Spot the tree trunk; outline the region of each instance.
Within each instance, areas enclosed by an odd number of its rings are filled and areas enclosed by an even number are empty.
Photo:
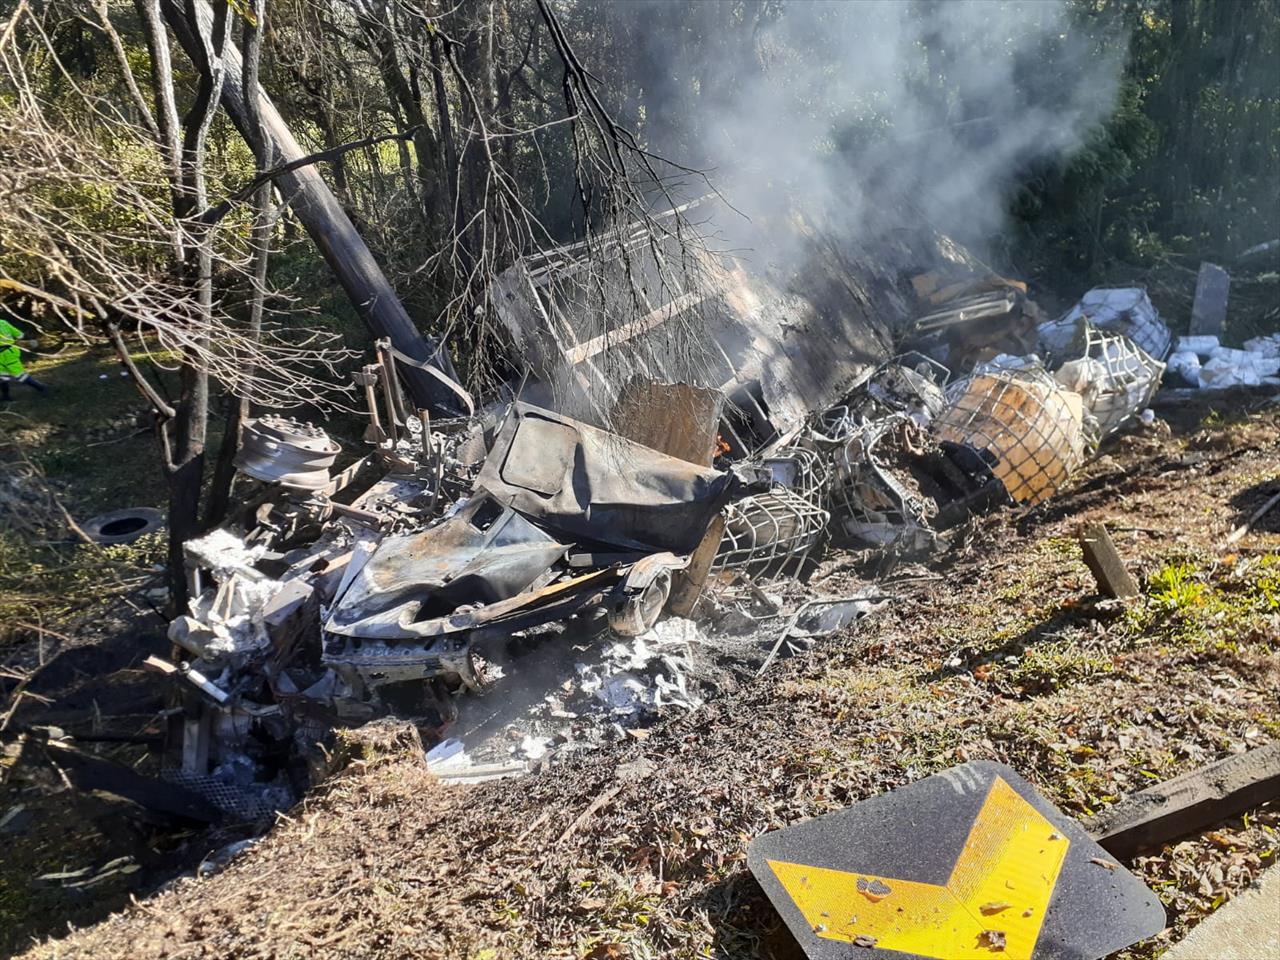
[[[439,126],[447,201],[449,205],[449,213],[456,232],[462,213],[458,205],[458,183],[460,175],[456,145],[445,84],[445,72],[440,50],[442,40],[434,33],[429,40],[429,49],[432,65],[432,80]]]
[[[431,361],[447,374],[453,375],[452,363],[443,347],[424,338],[411,321],[397,295],[319,171],[311,164],[279,177],[275,183],[320,250],[373,335],[390,339],[397,350],[419,361]],[[416,405],[441,416],[455,416],[463,410],[454,392],[424,371],[402,365],[400,370]],[[287,162],[307,156],[269,99],[260,89],[256,91],[264,124],[280,162]],[[227,72],[222,91],[223,104],[242,135],[248,139],[239,52],[233,50],[227,53]],[[197,41],[171,0],[165,0],[165,15],[184,49],[193,50]],[[199,1],[203,17],[209,13],[207,5]]]

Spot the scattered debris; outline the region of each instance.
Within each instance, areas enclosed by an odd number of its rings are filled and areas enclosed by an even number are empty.
[[[1169,369],[1175,372],[1189,386],[1201,389],[1221,389],[1236,386],[1280,385],[1280,335],[1273,334],[1269,337],[1259,337],[1246,342],[1243,349],[1233,349],[1220,345],[1217,336],[1205,335],[1179,338],[1174,352],[1169,359]]]
[[[520,262],[499,286],[499,313],[534,369],[488,405],[444,421],[410,407],[397,380],[398,355],[384,343],[354,378],[366,406],[365,455],[349,462],[339,444],[315,426],[268,413],[246,424],[236,465],[247,485],[224,525],[185,545],[190,603],[169,629],[182,662],[152,656],[146,664],[175,683],[182,734],[165,776],[218,809],[248,815],[295,797],[300,785],[284,778],[276,755],[306,749],[334,729],[389,715],[412,718],[428,737],[431,772],[458,784],[511,775],[606,739],[637,737],[663,712],[698,710],[724,663],[748,677],[871,613],[892,598],[873,587],[846,596],[814,597],[796,589],[831,539],[878,563],[933,555],[948,548],[968,517],[1010,504],[1035,505],[1053,496],[1106,436],[1147,417],[1173,339],[1141,288],[1098,288],[1058,320],[1048,320],[1020,282],[955,266],[923,273],[885,301],[903,322],[866,340],[871,319],[847,317],[848,354],[837,354],[816,332],[800,342],[823,345],[819,355],[782,349],[783,315],[817,331],[837,320],[758,279],[705,263],[638,327],[617,328],[604,316],[569,322],[573,286],[562,271],[581,251]],[[563,647],[564,672],[546,678],[546,694],[488,709],[472,735],[450,737],[465,695],[518,689],[502,672],[521,672],[552,643]],[[710,337],[729,364],[709,380],[644,335],[702,306],[719,311]],[[1168,368],[1203,378],[1215,358],[1233,359],[1211,338],[1183,339]],[[1103,589],[1124,597],[1137,591],[1126,572],[1101,564]],[[1087,542],[1087,553],[1106,553],[1105,531]],[[1249,354],[1267,364],[1268,339]],[[906,352],[885,356],[894,337]],[[745,331],[753,350],[737,349]]]
[[[809,646],[814,638],[828,635],[846,627],[874,611],[892,598],[882,594],[870,592],[863,595],[840,599],[818,599],[805,601],[791,617],[756,674],[761,676],[775,660],[785,645],[794,654]]]
[[[991,929],[986,929],[981,932],[978,939],[979,945],[994,952],[1000,952],[1005,950],[1006,946],[1006,935],[1003,931]]]

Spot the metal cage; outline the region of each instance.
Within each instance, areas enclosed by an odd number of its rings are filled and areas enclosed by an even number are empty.
[[[963,444],[987,452],[995,460],[992,471],[1016,502],[1033,505],[1053,496],[1096,445],[1096,426],[1086,414],[1081,396],[1062,387],[1039,363],[1023,362],[1016,366],[991,363],[980,365],[972,375],[953,384],[948,392],[949,404],[932,425],[937,440]]]
[[[828,503],[838,529],[845,535],[860,542],[885,547],[908,541],[931,540],[927,527],[932,504],[902,482],[890,463],[878,454],[881,444],[898,444],[909,454],[923,454],[927,439],[921,427],[908,415],[898,414],[867,424],[835,453],[836,471]]]
[[[712,570],[746,568],[759,579],[774,579],[797,575],[810,552],[822,538],[830,518],[828,512],[798,493],[783,486],[776,486],[767,492],[751,496],[730,505],[725,509],[725,529]]]
[[[1165,364],[1155,359],[1125,334],[1105,332],[1083,317],[1073,319],[1068,317],[1042,325],[1040,329],[1041,350],[1060,384],[1083,395],[1087,407],[1097,422],[1100,436],[1108,436],[1148,405],[1160,386]]]

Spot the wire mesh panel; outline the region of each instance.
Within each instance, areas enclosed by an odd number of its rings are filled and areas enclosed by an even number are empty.
[[[1042,325],[1040,329],[1041,348],[1058,382],[1067,388],[1081,394],[1089,411],[1097,422],[1100,436],[1108,436],[1148,405],[1160,386],[1165,364],[1155,359],[1126,335],[1103,331],[1083,317],[1072,319],[1068,317]]]
[[[217,778],[209,775],[192,773],[178,768],[162,770],[162,779],[190,790],[215,807],[232,817],[246,822],[272,815],[276,810],[288,809],[296,800],[286,787],[255,783],[244,785]]]
[[[811,503],[820,504],[825,502],[832,477],[832,469],[828,456],[821,452],[815,442],[802,433],[774,454],[762,458],[761,463],[769,472],[775,484],[793,491]]]
[[[725,510],[725,531],[712,569],[749,568],[757,578],[768,579],[795,575],[812,549],[822,537],[831,516],[828,512],[794,491],[781,486],[776,486],[767,492],[751,496],[730,505]]]
[[[899,414],[867,424],[835,453],[835,477],[830,493],[829,506],[839,529],[848,536],[865,543],[887,546],[906,541],[927,541],[932,539],[925,527],[934,504],[918,490],[910,472],[902,462],[903,458],[923,455],[928,437],[909,415]]]
[[[1016,367],[983,364],[971,376],[952,385],[949,394],[950,404],[932,424],[937,438],[987,451],[997,460],[992,470],[1016,502],[1035,505],[1053,495],[1083,460],[1094,439],[1093,431],[1086,428],[1082,397],[1061,387],[1038,363]]]

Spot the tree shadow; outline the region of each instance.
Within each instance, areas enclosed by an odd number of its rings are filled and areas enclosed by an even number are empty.
[[[105,715],[138,713],[161,708],[166,685],[161,676],[137,669],[148,654],[166,654],[169,646],[163,631],[154,629],[135,629],[115,633],[88,643],[61,650],[47,662],[31,671],[30,679],[22,686],[25,695],[16,705],[11,721],[18,727],[39,723],[71,724],[97,722]],[[0,688],[0,697],[15,694],[20,683],[16,677],[7,677]]]
[[[1006,657],[1016,655],[1036,644],[1054,637],[1069,626],[1081,626],[1092,620],[1107,619],[1115,614],[1110,611],[1098,607],[1104,598],[1094,597],[1072,606],[1058,609],[1052,616],[1028,627],[1019,633],[1003,641],[999,646],[958,652],[961,663],[952,666],[942,662],[925,676],[924,682],[932,683],[957,675],[970,674],[978,665],[1001,660]]]
[[[1230,506],[1238,512],[1233,526],[1237,527],[1248,523],[1255,512],[1260,509],[1273,497],[1280,493],[1280,477],[1273,477],[1255,484],[1239,492],[1228,501]],[[1277,503],[1251,525],[1252,532],[1280,533],[1280,503]]]

